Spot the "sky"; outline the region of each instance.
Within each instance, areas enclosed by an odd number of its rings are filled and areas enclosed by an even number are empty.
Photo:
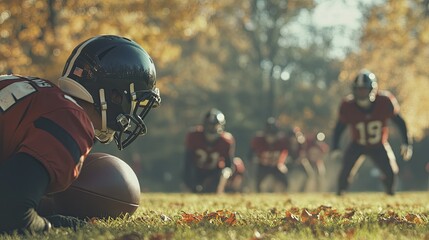
[[[334,26],[332,25],[344,26],[355,29],[359,27],[360,25],[362,15],[358,8],[359,1],[330,0],[318,0],[318,5],[314,12],[313,21],[321,26]]]
[[[312,23],[321,28],[331,27],[335,27],[333,38],[333,43],[335,47],[331,54],[333,57],[344,58],[347,49],[356,50],[358,46],[359,33],[363,23],[363,16],[361,11],[359,8],[359,4],[371,5],[372,4],[378,4],[383,2],[383,0],[315,0],[318,4],[311,17],[307,16],[305,21]]]

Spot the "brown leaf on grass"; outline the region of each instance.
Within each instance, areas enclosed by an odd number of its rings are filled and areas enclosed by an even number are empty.
[[[202,215],[194,214],[189,214],[185,212],[182,212],[182,217],[181,221],[185,223],[199,223],[203,218],[203,216]]]
[[[300,218],[301,216],[301,222],[308,225],[314,225],[318,222],[319,218],[319,215],[317,214],[314,215],[310,213],[307,209],[304,208],[301,213]]]
[[[397,224],[401,223],[401,220],[398,218],[391,216],[386,217],[382,216],[381,215],[378,219],[379,223],[382,224]]]
[[[294,214],[290,211],[286,211],[286,217],[281,220],[284,220],[289,223],[296,223],[300,222],[300,221],[299,217]]]
[[[308,212],[307,209],[303,208],[305,209],[302,209],[301,216],[300,214],[301,220],[303,223],[307,223],[311,218],[312,217],[311,213]]]
[[[378,219],[379,223],[382,224],[421,224],[424,222],[423,220],[419,215],[410,213],[406,214],[405,217],[400,217],[399,214],[391,210],[387,211],[389,212],[383,214],[379,214]]]
[[[325,211],[330,210],[333,208],[331,206],[321,205],[317,208],[319,211],[323,211],[321,210]]]
[[[229,217],[225,220],[225,222],[232,226],[233,224],[234,226],[237,222],[236,215],[235,213],[231,213]]]
[[[388,210],[387,213],[387,215],[393,217],[397,218],[398,216],[398,214],[392,210]]]
[[[202,214],[194,213],[196,214],[191,214],[183,212],[182,213],[182,217],[181,222],[189,224],[192,223],[199,223],[203,221],[206,221],[211,223],[215,222],[220,223],[225,223],[229,225],[234,225],[237,223],[236,214],[235,212],[231,212],[226,210],[219,210],[215,212],[207,212],[207,211]]]
[[[89,219],[88,222],[89,223],[93,225],[94,225],[98,224],[99,220],[98,218],[94,217],[93,217]]]
[[[341,217],[341,214],[335,209],[328,209],[324,211],[324,216],[326,217],[333,218],[337,218]]]
[[[351,209],[351,211],[349,208],[348,212],[344,213],[343,217],[347,219],[351,219],[354,215],[356,211],[355,209]]]
[[[419,215],[415,214],[408,213],[405,217],[405,218],[409,223],[418,224],[422,224],[423,222],[422,218]]]

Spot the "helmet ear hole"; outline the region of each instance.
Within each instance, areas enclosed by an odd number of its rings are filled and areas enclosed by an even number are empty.
[[[112,89],[111,92],[111,101],[115,104],[121,105],[122,103],[123,98],[123,94],[118,90],[116,89]]]

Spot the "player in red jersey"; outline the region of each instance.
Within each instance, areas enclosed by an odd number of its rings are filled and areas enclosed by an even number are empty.
[[[36,211],[38,203],[45,194],[58,192],[66,189],[78,176],[84,160],[90,151],[96,139],[103,143],[107,143],[114,139],[121,150],[147,131],[143,120],[150,109],[160,103],[159,93],[155,85],[156,80],[155,67],[149,55],[136,43],[123,37],[106,35],[92,38],[81,43],[74,49],[66,64],[61,78],[55,83],[35,77],[15,75],[0,75],[0,229],[0,233],[23,232],[39,232],[46,231],[53,227],[75,227],[85,222],[71,217],[57,215],[41,217]]]
[[[346,97],[342,102],[340,106],[338,120],[333,133],[333,143],[332,147],[333,155],[338,155],[340,137],[347,125],[350,126],[352,140],[350,144],[346,149],[343,156],[343,165],[339,176],[337,194],[340,195],[346,190],[349,184],[349,180],[353,177],[352,170],[361,155],[365,155],[369,157],[379,169],[383,175],[382,181],[384,185],[386,193],[390,195],[394,195],[394,183],[395,177],[398,172],[398,168],[394,154],[388,142],[388,127],[387,123],[390,119],[397,127],[402,136],[404,143],[401,148],[401,153],[404,161],[408,161],[412,155],[412,140],[408,135],[406,124],[399,112],[399,105],[396,99],[390,92],[378,90],[376,76],[371,72],[367,70],[362,70],[357,76],[353,83],[353,94]]]
[[[251,142],[251,149],[250,158],[256,165],[256,188],[257,192],[278,192],[285,191],[288,184],[286,176],[288,170],[286,166],[286,160],[288,156],[288,141],[285,135],[278,128],[276,119],[272,117],[267,119],[265,128],[263,132],[258,132],[253,138]]]
[[[302,146],[302,155],[300,161],[304,169],[306,174],[306,178],[303,185],[301,189],[303,191],[324,191],[326,187],[326,182],[325,175],[326,171],[325,162],[325,157],[329,150],[328,143],[324,142],[325,136],[323,133],[319,132],[315,134],[309,134],[305,137],[305,141]]]
[[[185,149],[184,183],[192,192],[199,193],[223,193],[228,179],[232,173],[232,160],[235,154],[235,140],[232,134],[224,130],[226,122],[224,114],[217,109],[211,109],[205,114],[202,125],[195,126],[186,134]]]

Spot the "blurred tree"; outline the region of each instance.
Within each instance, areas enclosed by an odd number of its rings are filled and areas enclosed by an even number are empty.
[[[129,37],[141,44],[156,61],[158,68],[163,68],[166,63],[179,59],[181,48],[174,40],[190,38],[200,31],[205,30],[207,25],[206,18],[216,11],[217,4],[204,1],[191,0],[187,1],[175,0],[165,0],[153,1],[141,0],[137,1],[131,0],[116,1],[112,0],[102,0],[86,1],[80,0],[60,1],[50,0],[46,1],[38,0],[33,1],[19,0],[2,0],[0,4],[0,72],[11,72],[35,75],[52,79],[57,78],[60,74],[66,59],[76,44],[90,37],[100,34],[117,34]]]
[[[200,123],[204,112],[215,106],[225,113],[227,120],[226,128],[237,137],[237,155],[245,156],[251,135],[262,127],[268,115],[279,116],[282,125],[293,124],[309,130],[330,130],[332,118],[332,107],[336,107],[335,101],[339,101],[336,84],[340,60],[327,58],[331,43],[330,33],[311,29],[305,45],[300,39],[302,33],[289,31],[288,27],[299,21],[299,13],[310,12],[316,6],[313,0],[251,0],[245,1],[223,0],[214,1],[198,0],[123,0],[119,2],[114,0],[95,0],[91,1],[77,0],[1,0],[0,5],[0,73],[12,72],[39,76],[54,80],[60,76],[64,63],[75,45],[83,40],[98,34],[117,34],[132,38],[142,45],[153,58],[156,64],[160,89],[163,100],[161,108],[152,111],[147,120],[149,131],[148,135],[138,140],[125,151],[118,152],[113,145],[104,146],[98,143],[93,151],[109,152],[127,160],[136,152],[141,153],[143,182],[151,182],[151,190],[177,190],[183,158],[183,141],[187,127]]]
[[[287,25],[294,21],[299,14],[304,10],[310,10],[316,6],[313,0],[295,0],[291,1],[273,0],[250,0],[246,5],[246,12],[242,19],[242,24],[250,41],[252,50],[248,55],[250,62],[254,68],[260,69],[259,74],[259,78],[264,84],[264,88],[267,89],[267,97],[265,117],[276,116],[275,101],[275,80],[281,78],[282,73],[287,72],[287,66],[293,62],[286,56],[281,54],[288,46],[289,33],[285,30]]]
[[[368,68],[376,74],[380,83],[380,88],[390,89],[397,96],[402,108],[402,112],[411,132],[418,140],[424,136],[424,131],[429,128],[429,96],[426,91],[429,87],[429,68],[427,68],[427,60],[429,56],[429,34],[428,1],[414,0],[389,0],[384,4],[369,9],[361,40],[360,51],[350,54],[344,62],[340,77],[342,81],[348,84],[361,68]]]

